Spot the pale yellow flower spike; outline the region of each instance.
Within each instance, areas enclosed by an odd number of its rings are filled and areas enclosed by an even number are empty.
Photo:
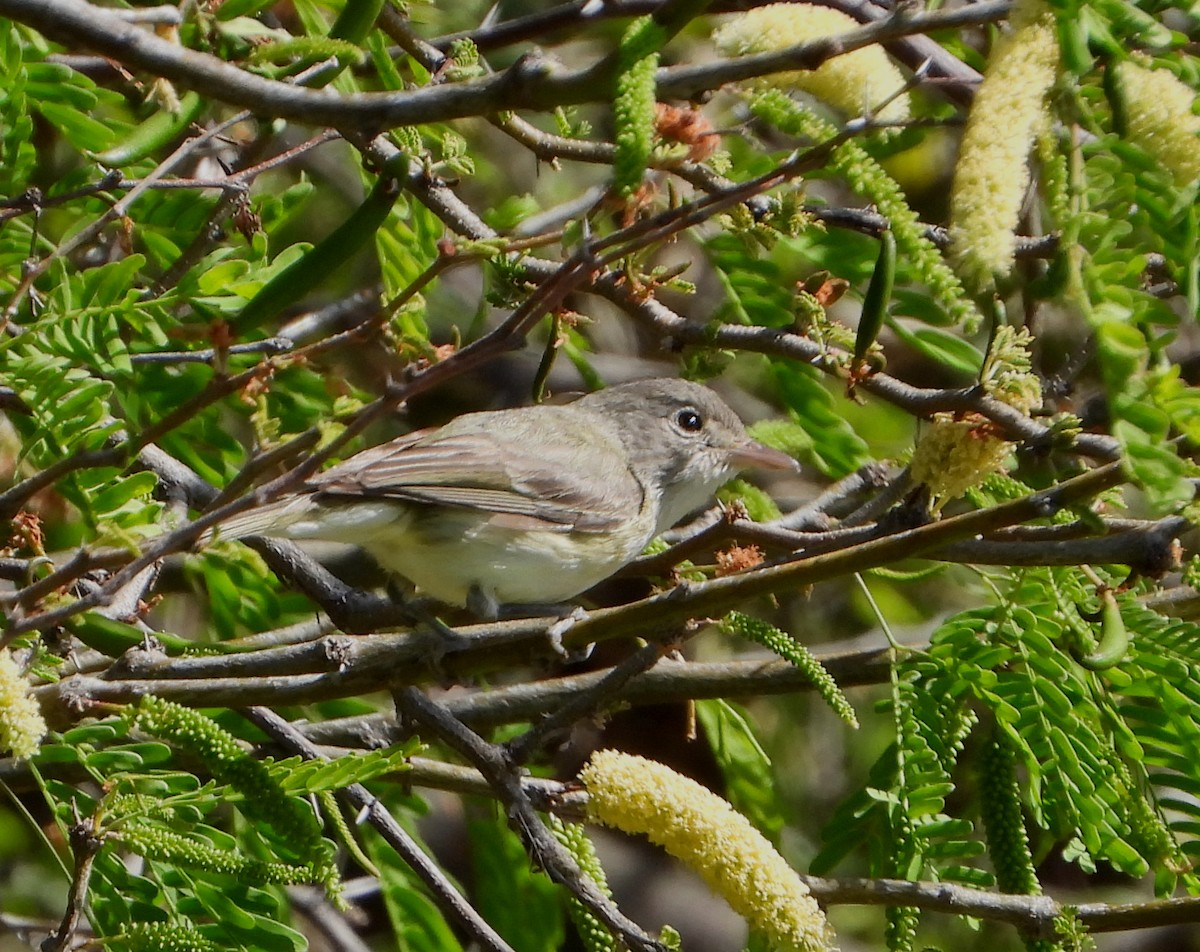
[[[1127,112],[1127,137],[1147,152],[1172,174],[1177,185],[1186,187],[1200,178],[1200,117],[1192,111],[1196,93],[1167,70],[1146,68],[1133,62],[1125,61],[1117,67],[1119,81]]]
[[[948,412],[934,414],[932,423],[923,433],[914,452],[909,469],[910,481],[927,486],[934,511],[978,485],[989,475],[1000,470],[1012,449],[1012,444],[997,433],[993,424],[980,414],[973,413],[960,417]],[[1032,339],[1027,329],[1001,325],[997,330],[979,380],[990,396],[1028,415],[1043,404],[1040,380],[1033,371],[1030,353]]]
[[[979,414],[972,414],[963,419],[956,419],[952,413],[937,413],[917,444],[909,468],[909,476],[912,483],[925,485],[929,491],[933,511],[940,511],[946,503],[978,485],[988,475],[999,470],[1008,457],[1012,444],[992,432],[990,422]]]
[[[850,117],[856,117],[875,108],[904,87],[905,78],[880,46],[872,45],[828,60],[815,70],[782,73],[762,78],[758,83],[786,90],[794,88],[807,92]],[[714,33],[713,42],[724,56],[733,56],[776,51],[805,42],[852,31],[862,26],[855,19],[839,11],[803,3],[776,3],[738,14]],[[908,96],[898,96],[875,115],[880,121],[906,121],[910,114]]]
[[[963,135],[951,195],[951,255],[964,281],[982,291],[1010,273],[1014,263],[1015,231],[1030,178],[1028,158],[1038,132],[1046,121],[1045,99],[1056,78],[1059,56],[1054,18],[1043,0],[1018,0],[1011,19],[1015,31],[997,42],[974,100]]]
[[[0,752],[11,751],[15,758],[27,758],[36,754],[47,729],[37,702],[29,692],[29,683],[23,678],[19,665],[8,650],[0,650]]]
[[[780,952],[824,952],[833,948],[834,935],[819,907],[795,872],[754,827],[725,801],[701,785],[656,762],[610,749],[596,752],[579,776],[589,793],[589,816],[596,821],[632,834],[643,834],[694,870],[741,915]]]

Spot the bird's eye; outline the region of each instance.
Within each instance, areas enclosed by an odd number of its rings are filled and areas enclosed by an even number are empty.
[[[699,413],[693,409],[687,408],[678,412],[675,418],[675,422],[679,428],[686,432],[698,432],[703,428],[704,422]]]

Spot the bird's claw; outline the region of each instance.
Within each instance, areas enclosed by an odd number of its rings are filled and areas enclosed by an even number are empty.
[[[579,606],[574,606],[570,613],[560,618],[547,628],[547,634],[552,650],[566,661],[584,660],[590,653],[593,646],[586,645],[581,658],[579,649],[573,652],[567,650],[562,643],[563,636],[577,623],[586,617],[586,612]]]

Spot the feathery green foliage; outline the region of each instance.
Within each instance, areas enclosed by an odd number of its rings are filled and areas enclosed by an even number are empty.
[[[666,31],[649,16],[634,21],[623,34],[617,53],[613,113],[615,132],[614,188],[620,197],[629,198],[639,187],[653,146],[655,111],[655,75],[659,59],[658,50],[667,36]]]
[[[556,837],[569,851],[584,872],[604,895],[611,896],[604,870],[582,824],[566,823],[553,816],[550,821],[550,827]],[[568,911],[577,933],[587,952],[615,952],[618,947],[615,938],[582,903],[573,897],[568,900]]]
[[[583,794],[570,780],[593,745],[628,746],[720,789],[800,872],[905,880],[920,896],[841,918],[843,947],[965,947],[975,941],[937,883],[1059,907],[1055,933],[1030,912],[1031,948],[1085,948],[1100,873],[1113,903],[1200,895],[1200,644],[1192,556],[1200,412],[1195,339],[1200,310],[1200,215],[1195,177],[1197,11],[1169,0],[1045,0],[1039,50],[1059,67],[1016,209],[1013,270],[988,299],[972,300],[946,262],[948,195],[978,79],[1030,11],[983,4],[911,12],[883,50],[843,16],[820,15],[855,53],[791,31],[800,3],[708,16],[706,0],[670,0],[645,18],[596,2],[516,12],[471,3],[241,0],[164,7],[94,4],[86,38],[46,0],[0,23],[0,619],[24,704],[37,703],[50,730],[35,757],[0,762],[8,797],[0,814],[1,913],[64,921],[63,881],[77,888],[98,947],[303,951],[296,883],[376,882],[382,914],[344,919],[372,946],[439,952],[489,943],[477,912],[520,949],[557,949],[571,916],[590,949],[638,946],[579,905],[579,886],[536,847],[537,811],[581,811]],[[455,417],[654,374],[712,381],[761,441],[791,453],[801,472],[745,473],[717,498],[736,505],[652,542],[643,559],[581,598],[584,618],[489,622],[417,600],[412,618],[380,597],[403,589],[349,548],[311,547],[331,576],[289,549],[209,539],[194,522],[258,492],[260,503],[360,450]],[[977,486],[944,494],[913,446],[940,425],[995,466]],[[447,750],[430,724],[395,719],[388,695],[416,685],[479,738]],[[234,712],[270,706],[330,755],[303,761]],[[873,61],[881,84],[869,95],[800,80]],[[1019,950],[1025,931],[970,909],[997,952]],[[582,830],[549,821],[598,884],[601,872]],[[636,638],[663,651],[649,672],[613,671]],[[1062,863],[1076,866],[1083,912],[1062,904]],[[447,875],[445,843],[461,844],[469,874]],[[342,791],[357,783],[376,799],[356,817]],[[713,572],[716,554],[741,551],[742,571]],[[691,920],[661,941],[689,948]],[[805,672],[762,661],[763,644]],[[93,938],[68,920],[70,946]]]
[[[959,280],[945,262],[937,248],[925,236],[924,229],[896,183],[859,143],[852,140],[839,144],[833,151],[829,171],[842,177],[855,192],[872,203],[886,219],[902,255],[918,280],[925,284],[953,322],[973,327],[979,325],[979,315]],[[758,118],[783,132],[819,144],[836,136],[837,127],[792,100],[778,90],[767,90],[754,95],[750,103],[751,110]]]
[[[726,633],[747,639],[768,648],[795,666],[809,677],[818,693],[842,720],[850,727],[858,727],[859,723],[853,708],[834,680],[816,658],[802,645],[786,632],[740,612],[732,612],[722,620],[720,627]]]

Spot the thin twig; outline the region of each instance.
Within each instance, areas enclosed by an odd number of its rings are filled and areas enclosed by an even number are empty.
[[[525,764],[550,736],[593,714],[605,704],[611,702],[628,682],[654,665],[660,657],[661,649],[655,642],[643,646],[608,671],[588,689],[577,693],[547,716],[505,745],[514,764]]]
[[[511,948],[477,912],[442,871],[393,817],[384,804],[362,785],[355,783],[338,790],[336,796],[353,811],[361,814],[417,875],[429,890],[435,902],[449,921],[465,929],[486,950],[493,952],[514,952]],[[279,715],[265,707],[251,707],[244,711],[245,716],[291,753],[298,754],[306,760],[325,760],[313,744]]]
[[[1107,932],[1200,922],[1200,897],[1190,896],[1123,904],[1093,903],[1080,904],[1062,903],[1044,895],[1020,895],[992,893],[952,884],[885,879],[827,879],[805,876],[805,881],[813,895],[825,905],[857,905],[915,906],[923,909],[1010,923],[1036,938],[1056,939],[1055,921],[1059,916],[1073,914],[1089,932]]]
[[[249,73],[212,55],[186,49],[130,26],[108,12],[80,0],[0,0],[0,14],[37,29],[49,38],[71,45],[90,47],[132,67],[169,79],[211,98],[280,118],[349,131],[428,123],[515,109],[549,110],[557,106],[607,100],[616,63],[610,60],[578,70],[556,68],[543,58],[527,55],[503,72],[472,81],[430,86],[415,90],[332,96],[321,90],[304,89]],[[658,70],[657,85],[661,99],[690,99],[718,87],[773,72],[815,68],[829,58],[874,44],[933,30],[992,22],[1007,15],[1008,0],[990,0],[959,8],[887,18],[841,35],[807,43],[783,51]]]
[[[64,914],[58,928],[39,945],[40,952],[64,952],[72,943],[84,910],[90,879],[96,858],[104,842],[102,837],[98,835],[95,818],[91,816],[83,817],[77,815],[68,832],[70,844],[74,855],[74,866]]]
[[[580,868],[574,858],[547,828],[523,789],[519,770],[502,748],[488,743],[415,688],[403,687],[394,692],[398,713],[419,728],[427,730],[473,764],[487,780],[505,807],[510,824],[521,838],[533,862],[555,881],[564,886],[628,948],[637,952],[665,952],[665,947],[621,913]]]
[[[259,354],[270,356],[286,353],[293,348],[293,341],[283,337],[275,337],[244,344],[233,345],[218,352],[213,348],[191,351],[163,351],[132,354],[130,358],[131,363],[142,364],[212,363],[219,355],[224,356],[235,356],[247,354]]]
[[[48,270],[56,259],[62,258],[91,241],[111,222],[126,216],[135,202],[174,167],[202,146],[213,140],[232,124],[234,120],[228,120],[181,144],[148,175],[88,226],[73,234],[54,249],[52,253],[34,262],[27,262],[19,282],[3,312],[4,321],[10,321],[16,316],[21,302],[37,278]],[[84,3],[98,16],[100,11]],[[165,41],[159,41],[172,48],[178,48]],[[136,28],[126,27],[137,32]]]

